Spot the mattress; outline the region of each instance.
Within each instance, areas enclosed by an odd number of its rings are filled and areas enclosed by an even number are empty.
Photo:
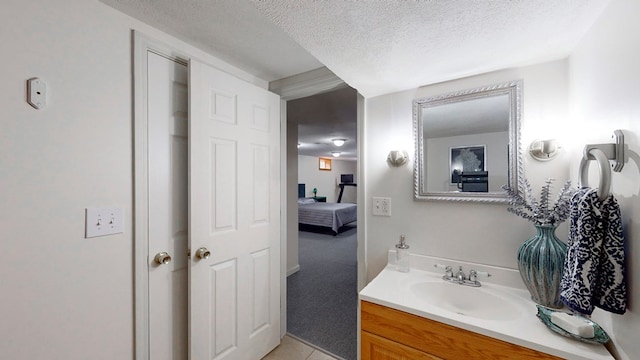
[[[357,220],[357,205],[348,203],[335,203],[314,202],[310,203],[299,203],[298,206],[299,223],[304,224],[318,226],[328,227],[337,233],[339,228],[347,224]]]

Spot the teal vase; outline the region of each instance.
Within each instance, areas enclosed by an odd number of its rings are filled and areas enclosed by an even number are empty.
[[[553,308],[561,308],[563,305],[559,298],[560,286],[566,254],[566,244],[562,242],[556,237],[555,232],[557,226],[547,225],[536,225],[536,235],[527,240],[519,247],[517,259],[519,269],[522,279],[531,295],[532,300],[541,305]]]

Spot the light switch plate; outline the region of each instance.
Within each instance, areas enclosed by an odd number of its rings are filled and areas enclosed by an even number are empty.
[[[124,208],[86,208],[85,238],[89,238],[114,234],[122,233],[124,229]]]
[[[375,216],[391,216],[391,198],[385,197],[373,197],[372,200],[373,205],[372,214]]]

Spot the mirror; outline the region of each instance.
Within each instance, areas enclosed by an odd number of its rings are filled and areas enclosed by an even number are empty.
[[[442,200],[496,202],[506,202],[507,198],[502,186],[506,184],[517,189],[522,170],[520,142],[521,94],[522,80],[430,97],[413,100],[413,116],[416,151],[414,166],[414,195],[417,200]]]

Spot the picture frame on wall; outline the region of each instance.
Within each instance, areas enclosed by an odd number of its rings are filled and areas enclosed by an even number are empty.
[[[460,183],[460,174],[463,172],[482,172],[486,171],[486,145],[474,145],[472,146],[465,146],[451,147],[449,157],[451,180],[452,185]]]
[[[325,158],[319,158],[319,170],[331,171],[331,159]]]

